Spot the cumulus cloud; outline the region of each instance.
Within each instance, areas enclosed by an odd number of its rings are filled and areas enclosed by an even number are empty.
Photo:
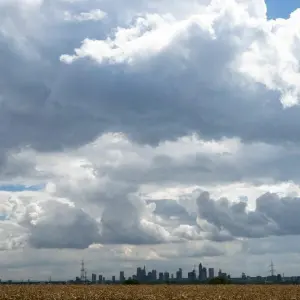
[[[127,133],[130,138],[151,144],[197,132],[207,139],[236,136],[244,140],[260,140],[272,142],[297,140],[298,118],[294,117],[299,108],[283,109],[280,100],[287,105],[285,94],[291,94],[296,104],[298,98],[295,84],[285,85],[286,78],[276,87],[268,85],[251,75],[249,52],[257,61],[262,52],[254,48],[259,39],[260,49],[269,49],[268,36],[273,37],[279,45],[281,36],[272,33],[273,26],[287,30],[288,22],[266,20],[263,0],[250,4],[246,1],[227,1],[225,6],[217,1],[210,3],[200,1],[198,6],[180,5],[185,14],[178,14],[178,6],[174,6],[174,14],[170,6],[156,2],[150,13],[141,5],[140,14],[130,7],[127,11],[135,11],[136,17],[132,16],[131,21],[116,24],[120,11],[110,17],[111,23],[104,25],[92,24],[81,31],[57,17],[55,13],[61,7],[43,3],[39,11],[45,18],[39,21],[42,29],[48,31],[48,41],[44,41],[40,32],[21,27],[17,30],[26,30],[27,37],[21,48],[13,45],[10,39],[17,41],[13,32],[1,42],[10,47],[3,57],[3,63],[15,62],[6,67],[11,75],[3,77],[5,84],[2,93],[3,112],[1,128],[10,128],[10,137],[4,140],[8,147],[28,145],[40,150],[55,150],[81,145],[108,131],[119,131]],[[285,73],[278,70],[279,75],[295,78],[293,70],[297,70],[297,52],[288,52],[293,63]],[[70,66],[58,61],[60,54],[63,61],[75,62]],[[79,58],[85,57],[98,61],[98,65]],[[23,54],[36,53],[34,60],[30,59]],[[49,23],[45,21],[47,8],[50,12]],[[31,11],[30,20],[34,19],[36,13]],[[101,9],[105,11],[107,3],[103,2]],[[40,130],[32,130],[37,122]],[[88,8],[95,9],[88,0]],[[70,48],[78,49],[74,55]],[[75,2],[77,10],[82,7]],[[62,41],[68,36],[67,42]],[[13,53],[11,47],[16,47]]]
[[[30,229],[29,243],[31,247],[40,248],[68,248],[83,249],[88,247],[92,244],[100,241],[99,226],[95,220],[81,210],[68,205],[53,201],[45,202],[41,207],[41,210],[43,210],[33,226]]]
[[[172,257],[185,257],[189,264],[196,258],[223,257],[225,266],[233,265],[226,259],[227,247],[238,248],[240,241],[299,235],[297,219],[299,188],[299,89],[299,10],[294,11],[288,19],[267,20],[267,6],[263,0],[189,0],[178,3],[171,1],[129,1],[113,0],[91,1],[0,0],[0,45],[1,49],[0,94],[0,184],[31,186],[40,185],[40,191],[0,191],[0,250],[13,257],[20,247],[25,250],[29,262],[33,254],[41,253],[40,265],[49,250],[59,248],[73,255],[70,264],[79,259],[73,250],[101,255],[105,259],[131,259],[139,253],[139,259],[170,266]],[[244,247],[241,251],[248,254],[256,253]],[[67,259],[68,254],[61,254],[59,259]]]
[[[198,211],[199,217],[217,228],[219,231],[224,230],[235,237],[255,238],[259,238],[271,236],[298,235],[299,233],[299,226],[297,217],[300,198],[296,197],[282,197],[282,198],[275,194],[267,193],[257,198],[255,210],[247,210],[247,203],[242,201],[236,202],[231,202],[226,198],[222,198],[218,200],[211,199],[209,193],[203,192],[197,199]]]

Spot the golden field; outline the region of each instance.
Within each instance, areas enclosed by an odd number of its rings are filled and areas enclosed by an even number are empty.
[[[300,299],[300,286],[271,286],[257,285],[241,286],[237,285],[217,286],[206,286],[202,285],[198,286],[192,285],[188,286],[172,285],[159,285],[149,286],[145,285],[135,286],[99,286],[53,285],[12,285],[10,286],[0,285],[0,300],[4,299],[37,300],[55,299],[68,300],[74,299],[107,300],[117,300],[122,299],[131,300],[142,300],[187,299],[212,300],[227,299],[231,300],[238,299],[243,300],[247,299],[256,300],[273,300]]]

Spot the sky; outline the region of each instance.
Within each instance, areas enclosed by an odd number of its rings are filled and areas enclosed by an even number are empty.
[[[268,16],[270,19],[283,18],[289,18],[290,14],[295,10],[300,7],[299,1],[297,0],[266,0],[267,7],[268,11]]]
[[[300,220],[300,153],[298,129],[300,125],[300,14],[295,1],[223,0],[148,1],[94,0],[67,1],[63,0],[0,0],[0,225],[0,279],[24,279],[55,280],[76,278],[80,273],[80,260],[85,259],[88,275],[94,272],[109,277],[123,270],[128,277],[140,266],[174,272],[181,266],[185,275],[198,263],[228,272],[233,276],[240,276],[244,272],[249,276],[267,275],[271,259],[277,271],[286,275],[299,275]]]

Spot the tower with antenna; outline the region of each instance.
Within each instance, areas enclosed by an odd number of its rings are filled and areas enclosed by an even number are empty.
[[[82,260],[81,263],[80,278],[82,282],[85,281],[86,276],[86,272],[84,262],[84,260]]]

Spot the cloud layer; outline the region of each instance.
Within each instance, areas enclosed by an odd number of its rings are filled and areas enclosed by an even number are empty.
[[[39,257],[37,269],[45,264],[44,257],[59,248],[62,254],[53,263],[52,272],[68,276],[74,271],[70,265],[79,261],[84,253],[90,253],[92,258],[100,255],[108,264],[104,269],[109,273],[119,268],[113,261],[133,261],[123,268],[134,269],[134,264],[147,260],[155,266],[162,264],[170,269],[174,258],[192,265],[198,258],[210,263],[213,256],[220,267],[232,267],[233,253],[236,260],[257,259],[257,255],[272,252],[269,245],[277,239],[287,239],[299,235],[297,216],[299,204],[299,112],[300,10],[295,10],[288,19],[267,19],[267,6],[263,0],[189,0],[175,4],[171,1],[131,1],[124,6],[123,1],[0,0],[0,106],[0,213],[0,254],[19,263],[10,267],[24,273],[33,271],[32,257]],[[65,261],[66,271],[58,269]],[[257,246],[259,238],[266,246]],[[20,259],[21,250],[27,254]],[[18,271],[9,271],[12,277]]]

